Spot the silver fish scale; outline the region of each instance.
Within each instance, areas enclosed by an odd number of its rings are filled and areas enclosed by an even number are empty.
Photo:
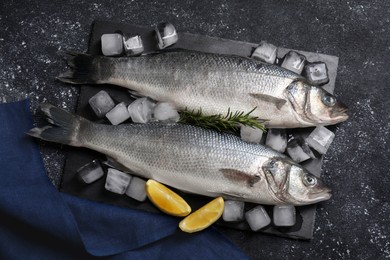
[[[250,194],[250,190],[245,183],[239,183],[224,176],[220,169],[230,169],[255,174],[260,167],[259,163],[273,157],[283,157],[283,155],[261,145],[252,144],[241,141],[238,137],[192,126],[180,124],[149,124],[109,126],[95,124],[84,128],[81,135],[83,146],[99,151],[113,158],[139,175],[146,178],[151,178],[176,188],[195,193],[212,196],[233,190],[243,194]]]
[[[244,57],[192,52],[182,51],[184,52],[171,52],[134,58],[115,58],[114,63],[115,71],[112,76],[104,82],[123,86],[134,90],[144,95],[160,101],[167,101],[173,103],[180,109],[197,109],[201,108],[206,114],[213,114],[226,113],[228,108],[237,111],[248,111],[256,107],[265,107],[261,102],[249,94],[264,94],[278,98],[286,98],[283,94],[285,89],[292,81],[302,77],[294,73],[279,67]],[[256,115],[262,118],[271,118],[268,116],[263,116],[275,111],[264,109]]]
[[[230,73],[234,72],[241,73],[248,73],[252,77],[251,73],[262,74],[269,77],[286,78],[293,80],[303,77],[290,71],[274,65],[264,63],[251,59],[237,56],[233,56],[183,51],[184,52],[170,52],[156,55],[144,56],[133,58],[116,58],[114,62],[116,69],[113,77],[124,79],[132,80],[138,77],[145,77],[143,81],[146,82],[154,81],[154,76],[161,79],[172,80],[173,75],[178,72],[189,74],[182,77],[190,81],[191,77],[186,78],[186,76],[193,76],[205,74],[209,72],[225,72]]]

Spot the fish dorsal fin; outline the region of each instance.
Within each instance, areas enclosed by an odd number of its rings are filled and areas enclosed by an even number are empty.
[[[129,89],[128,91],[131,97],[135,99],[136,99],[140,98],[145,97],[145,96],[134,90]]]
[[[261,178],[259,174],[248,173],[246,172],[234,169],[227,168],[218,169],[220,170],[218,171],[222,172],[223,176],[228,179],[232,181],[243,182],[245,182],[249,187],[253,187],[254,184],[261,180]]]
[[[198,52],[199,54],[199,51],[195,51],[182,48],[169,48],[171,49],[155,50],[149,52],[145,52],[140,55],[143,56],[151,56],[163,54],[170,53],[186,52],[190,53],[191,52]]]
[[[126,173],[133,173],[130,169],[125,166],[114,159],[110,157],[107,156],[107,160],[102,163],[106,165],[109,167],[122,171]]]
[[[284,106],[287,101],[283,99],[277,98],[270,95],[257,93],[250,93],[249,95],[254,98],[260,100],[264,102],[270,103],[275,105],[279,111],[283,106]]]

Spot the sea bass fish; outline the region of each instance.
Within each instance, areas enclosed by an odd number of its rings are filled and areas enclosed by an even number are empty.
[[[161,123],[139,124],[124,124],[116,126],[93,123],[82,117],[73,115],[63,110],[48,104],[44,104],[40,107],[52,125],[39,128],[34,128],[29,131],[29,135],[45,140],[78,147],[85,147],[104,154],[135,174],[148,179],[152,179],[183,191],[213,197],[222,196],[226,198],[262,204],[279,205],[306,205],[329,199],[331,195],[330,190],[318,179],[288,157],[262,145],[244,142],[237,136],[205,129],[189,125]]]
[[[266,121],[265,125],[269,128],[292,128],[334,124],[344,121],[348,118],[347,108],[332,95],[320,87],[311,85],[301,76],[281,67],[242,57],[189,51],[179,51],[133,57],[114,58],[73,53],[68,53],[68,63],[72,70],[62,74],[57,78],[64,82],[75,84],[113,84],[127,88],[143,96],[147,96],[158,101],[169,102],[179,110],[186,109],[196,111],[200,109],[207,115],[225,114],[229,111],[248,112],[257,107],[251,114]]]

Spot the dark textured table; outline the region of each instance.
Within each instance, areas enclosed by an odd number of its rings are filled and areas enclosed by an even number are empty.
[[[336,138],[324,159],[323,172],[325,180],[333,189],[333,198],[318,207],[313,241],[299,241],[242,231],[220,228],[252,258],[293,259],[382,259],[390,257],[390,232],[389,175],[390,85],[387,71],[390,58],[390,3],[386,1],[276,1],[272,2],[254,1],[161,1],[156,2],[142,1],[108,1],[104,3],[85,1],[67,1],[59,2],[42,0],[38,1],[3,1],[0,6],[0,102],[14,101],[29,97],[34,111],[40,102],[48,102],[71,111],[75,110],[79,89],[57,82],[54,78],[65,69],[65,64],[57,54],[58,50],[69,49],[83,52],[87,51],[90,30],[94,20],[101,19],[125,23],[152,26],[161,21],[170,21],[181,31],[249,42],[258,42],[266,40],[278,46],[339,56],[339,64],[336,82],[336,95],[349,106],[351,118],[346,122],[334,127]],[[50,179],[57,187],[60,182],[67,148],[41,142],[42,153]]]

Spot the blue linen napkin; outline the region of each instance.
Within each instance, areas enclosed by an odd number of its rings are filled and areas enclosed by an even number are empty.
[[[194,234],[187,234],[180,231],[177,226],[180,219],[161,214],[157,214],[95,202],[58,192],[47,177],[37,145],[33,139],[25,134],[33,125],[28,100],[0,105],[0,259],[7,259],[55,259],[71,259],[80,258],[87,259],[95,256],[113,259],[156,259],[179,258],[193,259],[202,258],[247,259],[246,255],[213,227],[201,232]]]

